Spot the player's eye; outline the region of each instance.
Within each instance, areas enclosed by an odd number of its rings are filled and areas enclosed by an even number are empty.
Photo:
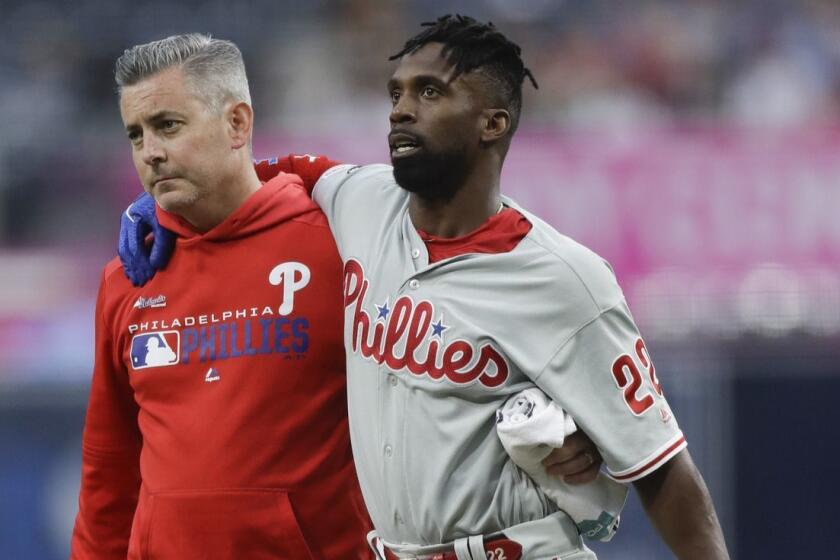
[[[431,86],[426,86],[422,89],[421,94],[421,96],[428,98],[437,96],[439,94],[438,90]]]
[[[393,105],[396,105],[400,98],[400,92],[397,90],[391,90],[390,93],[390,98]]]
[[[161,128],[165,131],[170,132],[176,130],[180,125],[179,121],[169,119],[165,120],[161,123]]]
[[[142,138],[142,133],[137,130],[127,131],[127,136],[129,140],[132,144],[137,144]]]

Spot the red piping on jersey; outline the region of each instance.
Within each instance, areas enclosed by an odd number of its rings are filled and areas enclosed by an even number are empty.
[[[641,467],[627,474],[619,475],[612,474],[613,478],[618,481],[623,481],[632,479],[645,471],[657,463],[686,441],[684,435],[677,440],[677,441],[656,457]]]

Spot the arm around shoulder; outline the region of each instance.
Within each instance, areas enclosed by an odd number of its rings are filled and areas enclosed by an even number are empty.
[[[254,161],[255,169],[260,180],[266,182],[272,179],[281,173],[292,173],[300,177],[307,192],[311,194],[318,180],[324,172],[341,163],[322,155],[316,156],[305,154],[299,155],[291,154],[286,156]]]
[[[652,473],[634,483],[643,505],[654,526],[676,557],[682,560],[716,560],[729,558],[723,534],[708,489],[686,448]]]

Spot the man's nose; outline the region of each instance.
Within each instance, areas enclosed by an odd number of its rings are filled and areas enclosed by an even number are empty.
[[[416,104],[407,96],[401,96],[393,106],[389,116],[390,123],[395,124],[416,121]]]
[[[145,164],[149,166],[154,166],[166,160],[166,154],[162,144],[154,135],[150,135],[143,139],[142,159]]]

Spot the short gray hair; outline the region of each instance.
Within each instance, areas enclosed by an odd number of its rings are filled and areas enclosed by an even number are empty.
[[[156,41],[134,46],[126,50],[116,61],[115,78],[120,93],[124,89],[171,67],[180,67],[198,95],[214,110],[220,110],[226,101],[251,103],[249,88],[241,51],[233,42],[217,39],[205,34],[192,33],[172,36]]]

